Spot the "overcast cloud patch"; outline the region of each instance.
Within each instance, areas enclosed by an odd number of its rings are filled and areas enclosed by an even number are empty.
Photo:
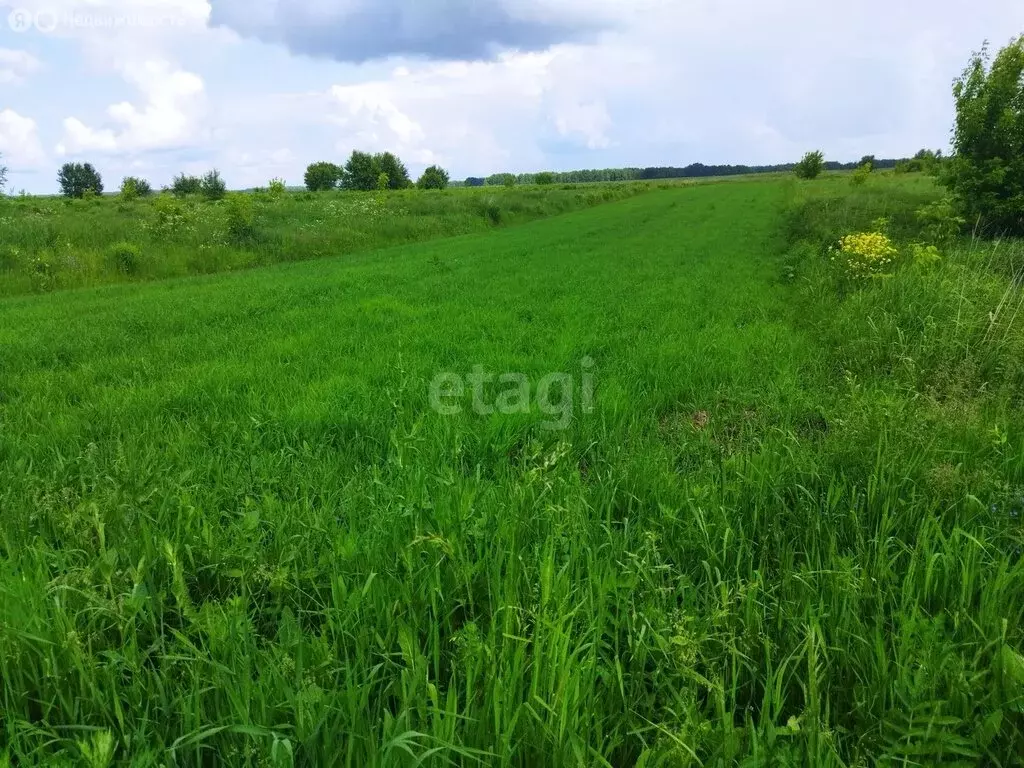
[[[600,31],[600,25],[577,11],[559,10],[558,3],[543,3],[538,0],[349,0],[342,2],[289,3],[284,0],[211,0],[211,24],[228,27],[244,36],[284,45],[294,53],[355,63],[392,56],[419,56],[440,60],[491,60],[504,50],[539,51],[559,43],[586,41]]]

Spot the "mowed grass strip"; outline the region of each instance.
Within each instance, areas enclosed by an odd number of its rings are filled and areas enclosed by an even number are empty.
[[[543,765],[730,764],[745,757],[838,765],[910,754],[1006,757],[1021,743],[1011,716],[1014,625],[1024,605],[1024,574],[977,503],[949,500],[916,481],[916,470],[947,450],[898,437],[916,415],[913,398],[885,390],[847,426],[826,349],[794,324],[788,289],[779,282],[786,183],[737,183],[674,189],[494,233],[233,275],[7,300],[0,304],[0,688],[4,741],[13,758],[30,762],[105,750],[123,764]],[[455,416],[431,408],[430,384],[440,372],[468,376],[477,365],[488,374],[523,373],[532,388],[528,413],[475,413],[468,389]],[[573,407],[546,414],[535,402],[539,383],[557,371],[571,380]],[[593,409],[583,407],[584,375],[594,376]],[[483,399],[493,405],[502,388],[492,382]]]

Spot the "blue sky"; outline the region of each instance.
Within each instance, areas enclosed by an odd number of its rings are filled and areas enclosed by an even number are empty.
[[[177,173],[220,169],[232,188],[264,184],[274,176],[299,184],[307,163],[343,159],[354,149],[398,152],[414,172],[438,162],[457,178],[498,172],[624,166],[786,162],[815,147],[837,160],[910,154],[922,147],[947,148],[952,117],[951,82],[986,38],[998,46],[1024,31],[1024,5],[1017,0],[985,0],[966,13],[960,0],[775,0],[311,0],[0,0],[0,152],[9,170],[8,190],[53,193],[57,168],[68,160],[93,162],[112,188],[130,173],[162,186]]]

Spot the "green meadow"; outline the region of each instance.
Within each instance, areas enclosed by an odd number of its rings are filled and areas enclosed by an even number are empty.
[[[874,174],[859,187],[840,174],[809,182],[774,177],[692,185],[305,197],[256,201],[249,231],[224,206],[199,209],[209,222],[169,223],[153,201],[123,212],[111,200],[11,202],[0,332],[0,764],[118,766],[1017,766],[1024,751],[1024,402],[1023,243],[973,241],[950,232],[929,177]],[[844,235],[884,231],[900,252],[884,276],[852,279],[832,249]],[[350,225],[327,219],[328,205],[374,207]],[[139,246],[131,269],[107,248],[120,241]]]
[[[652,182],[421,191],[414,189],[373,194],[347,192],[234,194],[212,203],[195,194],[177,198],[168,193],[133,200],[118,196],[73,198],[21,197],[0,198],[0,296],[240,270],[276,263],[355,254],[395,245],[490,230],[626,198],[650,189]]]

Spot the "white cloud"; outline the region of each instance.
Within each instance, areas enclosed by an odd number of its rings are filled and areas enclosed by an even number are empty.
[[[187,145],[198,139],[200,116],[203,106],[204,85],[202,79],[192,73],[177,69],[166,61],[147,61],[138,66],[125,67],[122,74],[126,81],[136,86],[143,94],[143,103],[141,107],[129,102],[122,102],[109,106],[106,113],[115,127],[91,128],[77,118],[70,117],[64,120],[65,135],[57,148],[58,155],[75,154],[87,151],[136,153],[151,150],[176,148]]]
[[[26,169],[36,169],[46,162],[46,154],[39,139],[36,122],[30,118],[22,116],[10,109],[2,109],[0,113],[0,152],[3,156],[4,164],[15,170]]]
[[[459,40],[437,41],[428,34],[465,0],[388,0],[372,7],[405,23],[364,44],[364,52],[419,51],[360,66],[301,57],[209,27],[211,8],[261,39],[283,39],[285,33],[268,28],[287,16],[293,51],[307,43],[335,46],[334,22],[345,17],[370,24],[344,33],[348,36],[379,28],[380,18],[363,20],[367,1],[203,0],[0,0],[1,6],[77,10],[80,16],[63,16],[52,34],[27,33],[53,79],[46,91],[19,87],[3,106],[37,116],[45,143],[69,153],[96,152],[107,167],[144,162],[157,182],[185,169],[218,166],[233,185],[263,184],[273,174],[297,181],[309,161],[344,158],[352,149],[396,151],[414,168],[437,162],[457,175],[591,166],[782,162],[818,146],[832,159],[849,160],[864,154],[892,156],[946,145],[952,120],[951,81],[986,37],[998,45],[1024,27],[1024,7],[1016,0],[988,0],[964,16],[950,0],[865,0],[858,4],[821,4],[819,0],[685,0],[505,0],[460,25],[509,20],[511,29],[487,31],[490,42],[530,43],[477,61],[444,60],[465,48]],[[590,14],[597,32],[550,36]],[[137,17],[130,25],[99,24],[120,14]],[[322,30],[302,31],[301,19],[322,19]],[[343,59],[360,57],[326,49],[320,52]],[[15,78],[27,70],[19,56]],[[15,69],[0,59],[0,72]]]
[[[555,124],[558,131],[564,137],[580,136],[585,142],[588,149],[606,149],[612,144],[607,134],[612,127],[612,120],[605,105],[601,102],[574,102],[566,105],[557,110],[555,116]]]
[[[36,57],[25,51],[0,48],[0,84],[16,84],[24,82],[27,77],[40,69],[41,65]]]

